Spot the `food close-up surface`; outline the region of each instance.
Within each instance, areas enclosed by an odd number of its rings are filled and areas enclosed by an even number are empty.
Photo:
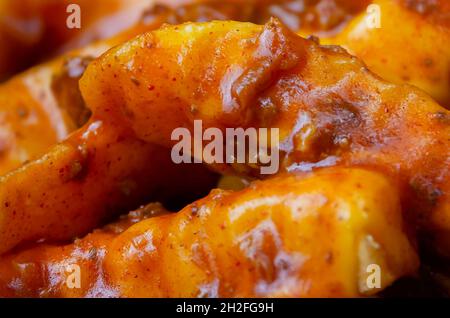
[[[0,0],[0,298],[388,298],[421,297],[448,298],[450,294],[450,0],[189,0]]]

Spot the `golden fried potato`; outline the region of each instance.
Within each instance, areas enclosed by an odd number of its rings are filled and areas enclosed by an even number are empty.
[[[190,205],[177,214],[155,217],[141,222],[122,232],[133,221],[123,220],[117,225],[97,231],[67,246],[42,245],[0,258],[0,295],[7,297],[263,297],[351,297],[371,295],[383,289],[400,277],[414,274],[418,266],[418,258],[404,231],[397,184],[377,173],[359,169],[327,169],[313,174],[287,175],[253,184],[241,192],[215,190],[208,197]],[[380,286],[373,288],[371,274],[377,265],[380,272]],[[148,206],[150,213],[162,213],[157,206]],[[143,216],[142,212],[131,215],[135,221]]]
[[[274,19],[263,27],[248,23],[216,22],[166,27],[143,35],[110,51],[88,67],[80,82],[81,90],[87,104],[98,116],[106,116],[105,111],[112,109],[120,110],[124,118],[142,140],[170,148],[177,142],[171,140],[171,132],[178,127],[193,128],[193,120],[202,119],[204,128],[215,127],[223,129],[230,127],[274,127],[280,129],[282,161],[280,171],[299,171],[331,165],[370,166],[396,174],[406,185],[404,193],[407,214],[419,222],[419,226],[429,234],[444,235],[450,233],[450,113],[421,91],[411,86],[390,84],[373,75],[359,60],[337,47],[324,47],[295,35]],[[437,240],[436,247],[447,243]],[[246,174],[259,174],[257,169]]]
[[[417,0],[375,0],[372,4],[378,6],[380,22],[379,29],[370,21],[371,17],[365,12],[356,18],[341,32],[334,38],[324,40],[324,43],[339,44],[363,60],[372,71],[389,81],[396,83],[407,83],[415,85],[428,93],[444,106],[450,108],[450,45],[450,2],[446,0],[421,1]]]
[[[216,182],[216,177],[201,166],[180,166],[173,164],[169,152],[161,147],[145,143],[136,139],[132,133],[113,120],[91,122],[83,129],[72,135],[69,139],[50,150],[44,157],[0,178],[0,254],[22,243],[43,239],[53,241],[69,240],[86,233],[118,213],[122,213],[148,200],[177,200],[181,203],[205,194]]]
[[[166,21],[166,16],[161,14],[155,16],[151,19],[141,20],[132,27],[114,37],[92,44],[81,49],[70,52],[47,63],[40,65],[21,74],[0,85],[0,176],[22,166],[26,162],[38,158],[46,153],[50,147],[63,140],[72,132],[83,125],[89,119],[90,111],[86,107],[79,91],[78,82],[88,63],[94,58],[98,57],[110,48],[126,41],[143,32],[155,29]]]
[[[187,1],[156,1],[159,5],[148,11],[148,16],[165,13],[167,22],[174,24],[186,22],[222,20],[231,20],[264,24],[272,17],[278,17],[286,26],[304,36],[314,35],[320,38],[322,43],[327,44],[341,45],[365,62],[370,70],[391,82],[412,84],[424,90],[444,106],[450,107],[450,50],[447,44],[450,40],[450,3],[446,0],[367,0],[359,1],[347,0],[307,1],[299,5],[297,1],[289,0],[227,0],[189,0]]]
[[[380,2],[381,13],[387,29],[395,28],[389,25],[401,20],[405,30],[399,39],[399,32],[388,32],[384,29],[376,30],[369,29],[366,20],[365,9],[371,1],[329,1],[327,5],[321,2],[311,2],[302,7],[292,6],[292,0],[282,1],[269,0],[265,1],[237,0],[224,2],[216,0],[189,0],[187,1],[156,1],[157,5],[149,7],[139,22],[126,31],[113,38],[65,55],[51,63],[43,65],[23,74],[0,87],[0,107],[3,112],[0,136],[0,175],[19,167],[25,162],[39,157],[51,146],[65,138],[68,133],[79,127],[89,118],[90,112],[85,106],[78,89],[78,80],[81,76],[87,63],[111,47],[127,40],[139,33],[155,29],[165,22],[180,23],[188,21],[235,20],[265,23],[271,15],[278,17],[292,29],[306,35],[313,34],[323,37],[338,34],[334,37],[321,40],[326,43],[341,44],[366,61],[370,69],[388,80],[413,83],[446,105],[448,87],[447,64],[445,46],[438,45],[438,50],[425,43],[445,43],[449,28],[441,27],[442,21],[436,25],[428,22],[439,17],[437,9],[443,17],[446,11],[445,4],[419,15],[400,4]],[[413,30],[419,34],[412,33],[412,28],[406,26],[415,24],[416,19],[428,27]],[[405,44],[394,46],[392,43],[400,43],[402,39],[415,47],[410,50],[404,50]],[[362,11],[360,16],[340,33],[342,29],[354,16]],[[423,63],[425,54],[439,62]],[[423,42],[407,40],[412,37],[417,37]],[[383,46],[379,43],[391,43],[390,47]],[[135,12],[138,7],[133,5],[130,10]],[[40,131],[40,139],[33,138]],[[96,12],[88,6],[88,12]],[[39,1],[40,5],[44,6],[44,1]],[[413,56],[408,51],[417,52]],[[387,37],[393,37],[391,42]],[[429,70],[424,74],[424,68]],[[391,53],[386,55],[388,49]]]
[[[46,255],[46,250],[56,248],[56,246],[50,247],[42,243],[29,248],[24,252],[19,253],[31,262],[23,263],[27,269],[19,279],[16,272],[17,268],[13,268],[15,261],[9,262],[14,256],[12,255],[3,257],[4,265],[0,270],[0,297],[25,297],[33,295],[42,297],[49,296],[51,288],[49,288],[48,284],[50,277],[46,275],[50,272],[41,271],[41,268],[35,267],[45,258],[49,260]],[[121,216],[119,220],[104,227],[104,228],[95,230],[85,238],[75,240],[74,244],[81,248],[78,257],[87,258],[84,260],[79,259],[82,267],[89,266],[90,258],[103,253],[104,243],[108,243],[131,226],[150,217],[161,215],[168,213],[160,204],[150,204],[132,212],[127,215]],[[96,271],[80,277],[84,286],[96,281],[98,277]],[[23,287],[15,288],[12,283],[11,277],[16,277],[23,282]],[[86,294],[85,297],[90,297],[101,296],[94,289],[92,294]],[[105,297],[111,296],[105,288],[102,292]],[[60,252],[66,250],[68,246],[63,247],[59,247]],[[59,272],[59,267],[56,273],[58,276],[65,273]],[[67,255],[64,251],[58,258],[62,256]],[[63,271],[71,268],[67,267],[62,269]],[[45,287],[47,291],[43,290]],[[18,258],[16,260],[20,262]]]

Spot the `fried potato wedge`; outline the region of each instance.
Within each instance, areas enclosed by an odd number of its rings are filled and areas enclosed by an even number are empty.
[[[305,37],[312,35],[319,37],[322,44],[341,45],[365,62],[371,71],[391,82],[412,84],[424,90],[445,107],[450,108],[450,50],[447,44],[450,40],[450,3],[446,0],[358,0],[305,1],[300,5],[295,0],[230,0],[226,1],[216,0],[190,0],[186,1],[158,1],[155,10],[165,14],[167,22],[174,24],[186,22],[221,20],[230,20],[263,24],[273,17],[280,19],[287,27]]]
[[[111,121],[96,121],[91,123],[64,142],[56,146],[40,159],[0,178],[0,253],[5,252],[21,243],[43,239],[51,241],[69,240],[87,233],[115,215],[129,210],[148,200],[166,201],[170,199],[182,203],[206,194],[216,181],[216,177],[202,166],[180,166],[172,163],[170,152],[160,146],[156,146],[137,140],[133,134]]]
[[[113,46],[120,44],[131,39],[138,34],[158,28],[167,19],[166,15],[159,13],[138,22],[118,35],[105,40],[96,42],[80,49],[71,51],[48,62],[35,67],[10,79],[0,85],[0,176],[22,166],[26,162],[37,159],[43,155],[52,147],[66,138],[70,133],[79,128],[89,120],[90,112],[84,103],[79,91],[78,82],[86,67],[91,60],[98,57]],[[61,4],[46,3],[46,5],[61,6]],[[107,2],[102,2],[104,7]],[[40,3],[44,6],[44,2]]]
[[[58,246],[42,244],[25,251],[5,256],[0,259],[0,295],[7,297],[267,297],[351,297],[372,295],[382,290],[400,277],[414,274],[418,266],[418,258],[404,230],[397,184],[376,172],[359,169],[337,169],[331,168],[320,172],[281,176],[270,180],[256,182],[246,189],[239,192],[215,190],[207,197],[188,206],[176,214],[154,217],[124,229],[145,214],[161,213],[157,206],[149,206],[146,213],[133,213],[130,220],[126,219],[66,246]],[[379,272],[379,285],[374,287],[376,271],[375,267]]]
[[[324,39],[324,43],[328,43],[341,45],[364,61],[370,70],[387,80],[396,83],[407,83],[415,85],[428,93],[444,106],[450,109],[450,46],[445,44],[450,42],[450,2],[443,0],[432,1],[390,0],[374,0],[368,14],[364,12],[357,17],[345,28],[332,39]]]

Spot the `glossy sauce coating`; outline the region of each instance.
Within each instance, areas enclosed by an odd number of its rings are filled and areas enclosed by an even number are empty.
[[[77,82],[83,71],[87,61],[97,57],[109,48],[130,39],[137,34],[155,29],[164,23],[174,24],[191,21],[227,20],[227,19],[265,23],[271,15],[280,18],[287,26],[303,35],[315,34],[324,38],[323,43],[340,44],[364,60],[371,70],[388,80],[400,83],[411,83],[425,90],[444,105],[449,104],[449,53],[444,45],[434,45],[448,42],[448,24],[444,24],[447,8],[444,1],[431,5],[431,1],[400,1],[398,5],[394,2],[376,1],[381,9],[383,29],[367,29],[365,9],[369,1],[260,1],[238,0],[224,2],[213,0],[191,1],[161,1],[143,11],[142,18],[132,27],[115,37],[67,54],[51,63],[44,64],[21,75],[0,87],[0,95],[3,125],[0,137],[0,174],[4,174],[41,155],[53,145],[61,140],[87,120],[90,113],[84,104],[79,92]],[[130,10],[125,10],[112,20],[119,19],[129,11],[136,12],[140,7],[132,5]],[[95,38],[95,29],[85,32],[91,40]],[[398,21],[403,21],[401,30],[396,27]],[[91,7],[82,6],[86,12],[91,12]],[[79,73],[74,76],[66,76],[71,73]],[[421,28],[413,27],[419,23]],[[40,138],[35,138],[37,131]],[[118,23],[118,29],[123,27]],[[404,48],[413,45],[411,49]],[[21,59],[15,55],[15,60]],[[440,21],[437,25],[434,20]]]
[[[264,30],[248,25],[233,26],[237,32],[214,27],[210,30],[193,27],[194,38],[182,45],[184,26],[178,34],[165,34],[169,28],[141,38],[121,47],[117,56],[112,53],[94,66],[100,76],[93,71],[86,77],[93,90],[100,88],[96,95],[87,90],[89,106],[94,108],[94,119],[66,142],[50,151],[48,156],[0,180],[5,190],[0,195],[6,207],[0,213],[0,224],[7,250],[15,244],[35,239],[66,240],[75,235],[81,235],[118,211],[124,211],[135,202],[143,202],[140,193],[151,194],[160,183],[171,182],[181,175],[183,180],[190,179],[181,171],[174,171],[176,177],[161,181],[164,163],[158,163],[159,154],[167,160],[167,133],[177,125],[191,125],[194,118],[204,119],[212,126],[227,127],[231,125],[281,127],[284,134],[283,153],[283,171],[305,171],[328,165],[371,166],[381,172],[389,172],[400,177],[402,186],[394,185],[400,192],[404,211],[408,218],[416,212],[421,219],[417,224],[429,234],[441,238],[438,246],[446,253],[449,249],[448,183],[449,147],[448,113],[422,93],[412,88],[388,84],[371,75],[361,64],[336,48],[319,48],[315,44],[301,40],[276,23],[269,23]],[[119,290],[114,284],[92,287],[97,282],[104,283],[106,277],[93,270],[88,278],[90,289],[81,291],[83,296],[101,295],[118,296],[146,295],[149,291],[132,282],[132,274],[116,279],[130,290]],[[78,110],[86,110],[84,103],[72,89],[76,80],[66,78],[70,71],[61,73],[62,85],[56,87],[62,105],[66,104],[76,119],[82,118]],[[131,154],[125,162],[106,172],[88,174],[90,181],[74,186],[73,178],[84,177],[85,143],[80,141],[84,135],[89,135],[88,153],[100,152],[86,171],[96,171],[111,159],[121,158],[123,152]],[[11,288],[20,295],[72,295],[73,291],[56,289],[46,292],[52,282],[37,280],[33,287]],[[123,173],[134,173],[145,179],[142,190],[132,182],[124,182],[119,191],[110,180],[122,179]],[[192,295],[207,295],[216,287],[187,280],[186,286],[191,288]],[[29,263],[37,260],[45,263],[46,247],[24,252]],[[295,296],[326,295],[320,287],[313,291],[288,291]],[[330,296],[356,295],[355,289],[336,287]],[[171,286],[178,286],[168,278],[167,287],[156,292],[167,296],[180,291]],[[120,141],[114,151],[108,152],[102,145],[108,145],[115,135]],[[242,295],[250,295],[258,285],[252,277]],[[411,267],[394,273],[392,279],[414,272],[414,263]],[[143,162],[144,158],[152,158],[151,164],[145,167],[155,179],[147,178]],[[45,206],[39,196],[47,193],[47,188],[53,196]],[[23,229],[18,226],[27,217],[37,222]],[[55,256],[61,252],[61,247],[50,247],[56,261],[65,262]],[[62,171],[46,167],[52,157]],[[161,71],[144,68],[153,63],[164,66]],[[203,34],[220,34],[216,44]],[[350,284],[355,279],[346,277],[335,284]],[[246,176],[259,176],[249,167],[243,171]],[[20,203],[31,193],[33,198],[28,206]],[[126,198],[131,186],[137,199]],[[68,198],[76,204],[66,212]],[[77,98],[82,107],[69,108]],[[213,61],[209,69],[198,61]],[[124,266],[131,266],[130,274],[137,271],[126,259]],[[84,197],[85,193],[89,194],[85,202],[78,203],[77,198]],[[11,196],[17,210],[9,209]],[[53,225],[60,208],[65,210]],[[44,274],[28,275],[30,281]],[[160,146],[146,145],[142,140],[156,143]],[[219,295],[235,295],[234,289]],[[215,44],[217,57],[210,54]],[[68,194],[72,189],[79,191],[73,196]],[[146,56],[146,49],[157,51]],[[181,257],[177,254],[170,259],[177,261]],[[168,52],[169,59],[164,61],[162,56]],[[151,76],[159,85],[148,82]],[[236,40],[240,48],[229,44]],[[41,180],[31,192],[35,180]],[[105,235],[105,242],[115,237]],[[155,98],[147,90],[160,95]],[[214,167],[223,173],[224,167]],[[91,180],[106,180],[102,184]],[[133,126],[134,132],[128,130],[128,125]],[[192,185],[187,183],[187,187],[191,193]],[[75,219],[74,227],[67,225]],[[120,259],[124,257],[118,253],[114,256]],[[94,256],[90,249],[88,259]],[[264,287],[266,293],[274,290]],[[168,40],[159,42],[166,35]],[[135,140],[135,132],[141,140]],[[95,266],[89,263],[89,271]],[[64,249],[71,251],[72,245]]]
[[[264,297],[353,297],[375,294],[400,277],[414,274],[418,265],[417,256],[404,231],[397,185],[380,174],[359,169],[328,169],[318,173],[284,176],[252,184],[249,188],[238,192],[215,190],[207,197],[188,206],[177,214],[154,217],[138,223],[122,233],[123,225],[114,225],[106,229],[98,230],[84,238],[66,246],[41,245],[16,254],[5,256],[0,260],[0,295],[10,297]],[[381,285],[379,289],[369,289],[367,283],[367,267],[377,263],[381,269]],[[70,288],[72,270],[66,269],[74,264],[80,266],[80,288]]]
[[[337,47],[323,47],[299,37],[289,31],[275,19],[263,27],[243,23],[217,22],[166,27],[144,35],[109,52],[89,66],[80,82],[82,92],[86,102],[96,114],[103,114],[104,109],[117,108],[142,140],[170,147],[176,143],[170,139],[173,129],[180,127],[193,128],[193,119],[202,119],[205,128],[212,127],[223,129],[230,127],[275,127],[280,129],[282,162],[280,171],[302,171],[318,167],[340,165],[353,166],[368,165],[398,175],[404,182],[412,195],[408,199],[407,214],[414,218],[418,216],[419,225],[430,234],[450,231],[449,197],[450,157],[450,134],[449,113],[421,91],[411,86],[389,84],[373,74],[358,60]],[[255,175],[259,170],[249,170],[246,174]]]
[[[66,241],[86,233],[118,214],[126,212],[143,202],[164,201],[188,202],[206,193],[216,183],[216,176],[201,166],[186,166],[173,164],[170,156],[170,152],[161,147],[137,140],[132,133],[119,122],[113,120],[114,116],[111,112],[108,120],[89,122],[84,128],[70,136],[66,141],[53,147],[46,155],[0,178],[0,254],[20,244],[39,240]]]
[[[2,123],[0,137],[0,175],[3,175],[21,166],[25,163],[38,158],[45,154],[51,147],[65,139],[70,133],[79,128],[89,119],[90,112],[85,105],[78,88],[78,81],[88,63],[112,47],[124,42],[145,31],[153,30],[161,25],[165,20],[162,18],[137,24],[114,37],[87,46],[81,49],[72,51],[46,63],[33,68],[19,75],[0,85],[0,111]]]
[[[365,12],[355,17],[337,36],[322,40],[325,43],[341,45],[364,61],[370,70],[391,82],[412,84],[422,89],[433,97],[445,107],[450,108],[450,46],[446,43],[450,43],[450,2],[445,0],[377,0],[372,3],[378,6],[380,18],[379,28],[373,26],[367,22],[369,16]]]
[[[221,20],[232,20],[262,24],[267,22],[270,17],[276,17],[292,30],[306,37],[312,35],[319,37],[323,44],[341,45],[364,61],[371,71],[392,82],[412,84],[424,90],[445,107],[450,108],[450,55],[449,46],[444,44],[450,42],[450,3],[446,0],[382,0],[364,1],[342,0],[303,0],[267,1],[237,0],[226,1],[210,0],[163,2],[146,12],[149,19],[157,15],[166,15],[167,22],[174,24],[186,22]],[[380,25],[373,25],[378,21]]]

